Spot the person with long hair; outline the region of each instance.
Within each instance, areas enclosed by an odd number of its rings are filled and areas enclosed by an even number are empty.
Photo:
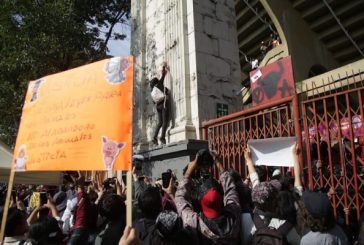
[[[344,245],[348,244],[348,240],[343,230],[336,224],[334,216],[332,210],[331,204],[328,198],[327,194],[322,193],[318,192],[314,192],[304,191],[302,198],[304,206],[301,214],[302,220],[306,228],[310,230],[301,238],[301,245]]]

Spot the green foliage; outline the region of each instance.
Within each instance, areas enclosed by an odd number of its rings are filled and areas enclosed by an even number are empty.
[[[114,26],[119,23],[123,23],[128,20],[130,11],[130,0],[64,0],[60,1],[54,0],[4,0],[0,5],[0,125],[0,139],[11,146],[15,143],[16,133],[19,123],[22,105],[28,81],[36,79],[46,75],[62,71],[101,59],[106,57],[108,41],[112,39],[123,39],[126,35],[114,32]],[[101,29],[107,32],[102,34]]]

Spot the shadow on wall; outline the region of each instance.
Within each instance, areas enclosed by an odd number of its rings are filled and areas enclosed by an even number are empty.
[[[157,58],[156,47],[156,40],[155,33],[149,33],[146,37],[146,50],[145,62],[146,66],[144,70],[145,73],[144,76],[147,82],[143,83],[144,89],[142,95],[144,99],[142,101],[145,105],[145,110],[141,113],[146,113],[146,121],[144,130],[146,139],[151,139],[155,129],[157,122],[157,118],[155,106],[151,98],[151,88],[149,82],[151,79],[157,75],[157,67],[156,62]]]
[[[316,64],[312,66],[311,67],[309,70],[308,74],[308,78],[314,77],[324,73],[327,72],[327,68],[320,64]]]
[[[169,76],[170,86],[169,91],[170,89],[170,102],[169,100],[170,105],[170,109],[168,123],[167,132],[168,142],[170,143],[171,130],[175,127],[175,122],[176,114],[175,116],[176,109],[176,105],[173,94],[173,90],[174,78],[172,73],[171,75],[170,71],[167,75]]]

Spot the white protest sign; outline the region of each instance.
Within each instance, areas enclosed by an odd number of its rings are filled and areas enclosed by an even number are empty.
[[[255,165],[278,166],[289,167],[293,167],[293,161],[292,148],[296,142],[296,137],[279,137],[277,138],[273,138],[259,139],[249,140],[248,144],[250,147],[253,161]]]

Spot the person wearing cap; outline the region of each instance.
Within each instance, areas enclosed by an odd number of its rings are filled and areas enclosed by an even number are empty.
[[[303,221],[305,225],[310,231],[302,237],[301,241],[301,245],[344,245],[349,244],[346,236],[343,230],[336,224],[334,216],[332,210],[331,204],[327,194],[318,192],[314,192],[304,191],[302,198],[304,204],[304,208],[302,212]]]
[[[218,160],[215,154],[215,162],[220,174],[220,181],[221,185],[212,179],[208,179],[204,181],[200,188],[199,202],[202,212],[198,214],[192,205],[191,194],[191,177],[199,164],[201,157],[198,152],[194,161],[190,162],[182,180],[179,183],[175,197],[176,204],[178,213],[182,219],[184,227],[195,231],[195,237],[199,239],[200,244],[239,244],[240,218],[240,208],[239,199],[233,179],[224,169]]]

